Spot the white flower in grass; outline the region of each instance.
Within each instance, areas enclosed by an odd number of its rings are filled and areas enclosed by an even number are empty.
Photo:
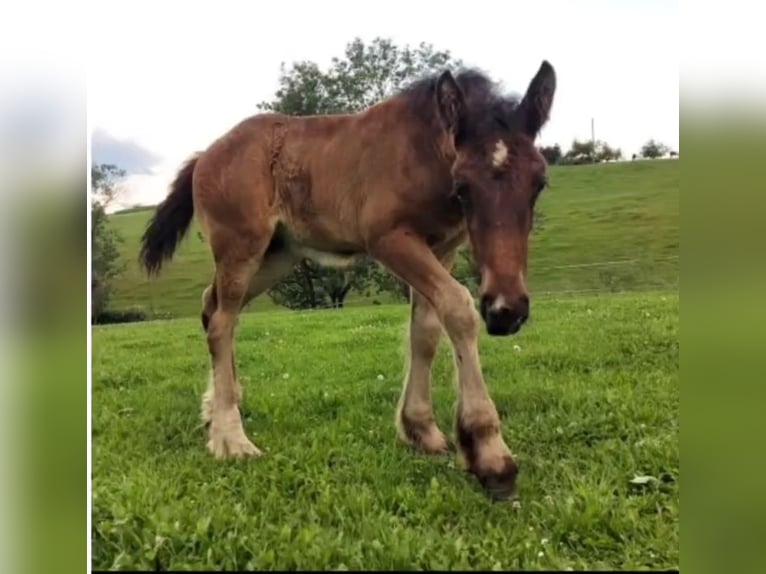
[[[513,347],[514,350],[518,352],[521,351],[521,347],[517,344],[514,344]]]
[[[540,551],[539,551],[537,555],[540,558],[544,556],[544,552]]]
[[[377,377],[377,379],[381,381],[385,378],[383,374],[378,374]]]
[[[288,378],[289,380],[289,373],[284,373],[283,375],[283,379],[287,380]]]
[[[541,540],[541,544],[544,545],[548,543],[550,541],[546,538],[542,538]]]

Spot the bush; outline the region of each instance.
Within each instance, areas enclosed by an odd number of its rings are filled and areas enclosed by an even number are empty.
[[[94,319],[94,324],[114,324],[140,322],[154,320],[169,320],[175,318],[173,314],[169,312],[163,311],[151,313],[141,308],[134,307],[126,310],[105,310],[98,314]]]
[[[94,319],[94,323],[99,324],[115,324],[124,323],[139,322],[148,320],[148,316],[146,312],[136,309],[119,311],[115,310],[105,310],[98,314]]]

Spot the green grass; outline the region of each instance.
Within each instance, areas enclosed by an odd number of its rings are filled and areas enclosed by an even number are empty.
[[[533,299],[533,319],[516,338],[492,339],[483,334],[480,345],[486,380],[502,418],[504,435],[521,464],[517,504],[490,502],[474,479],[457,468],[454,456],[430,457],[415,453],[397,441],[392,420],[403,373],[403,337],[408,308],[400,305],[299,313],[280,311],[242,315],[237,339],[238,371],[244,386],[245,430],[267,454],[259,460],[217,462],[207,452],[198,414],[208,366],[206,346],[197,318],[93,328],[92,554],[94,568],[242,569],[663,569],[679,567],[679,298],[673,291]],[[434,398],[439,424],[452,435],[453,394],[451,357],[444,342],[434,368]],[[630,482],[638,474],[660,479],[638,487]]]
[[[549,171],[551,186],[541,197],[539,207],[544,216],[539,231],[533,235],[530,248],[529,283],[532,293],[571,291],[635,290],[673,286],[678,284],[680,160],[667,161],[641,161],[587,166],[551,167]],[[158,312],[168,312],[176,316],[198,316],[201,293],[212,277],[212,259],[208,247],[197,236],[196,222],[172,262],[164,268],[161,277],[150,281],[138,268],[137,259],[140,236],[152,211],[141,210],[112,216],[112,220],[125,241],[122,249],[127,269],[117,284],[111,306],[116,310],[136,306]],[[268,297],[258,297],[248,310],[265,310],[275,308]],[[351,294],[350,300],[359,299],[358,294]]]

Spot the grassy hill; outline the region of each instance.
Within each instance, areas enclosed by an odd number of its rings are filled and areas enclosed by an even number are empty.
[[[518,501],[493,504],[472,477],[462,472],[454,455],[429,458],[401,445],[394,434],[394,411],[401,389],[406,308],[398,305],[290,314],[277,312],[242,316],[237,341],[238,374],[244,386],[243,411],[245,431],[267,455],[256,460],[222,463],[208,454],[198,412],[209,363],[204,336],[195,318],[93,328],[93,406],[92,567],[105,570],[476,570],[678,570],[680,514],[678,294],[646,292],[546,299],[520,334],[509,340],[481,335],[481,359],[486,380],[502,418],[503,435],[520,463]],[[454,386],[451,352],[443,340],[432,372],[436,421],[453,438]]]
[[[540,199],[539,208],[543,216],[531,242],[529,280],[532,296],[543,293],[638,290],[673,287],[678,283],[678,258],[680,242],[679,198],[680,194],[680,160],[658,160],[583,166],[551,167],[549,171],[550,185]],[[196,223],[170,263],[159,278],[149,281],[136,265],[140,237],[152,210],[146,209],[112,215],[115,227],[125,240],[121,250],[128,268],[116,285],[111,307],[121,309],[137,306],[156,312],[169,312],[176,316],[190,316],[199,314],[201,293],[212,277],[212,258],[207,245],[200,240]],[[274,307],[266,295],[251,303],[250,310],[266,310]]]

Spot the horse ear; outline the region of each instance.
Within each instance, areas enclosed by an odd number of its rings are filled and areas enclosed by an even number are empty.
[[[532,80],[519,107],[519,112],[522,116],[522,126],[524,131],[533,138],[537,136],[540,130],[548,121],[556,87],[556,77],[554,69],[548,61],[544,60],[535,76]]]
[[[463,93],[451,73],[447,70],[440,75],[436,83],[436,102],[440,117],[446,129],[454,136],[458,135],[464,117],[465,109],[465,105]]]

